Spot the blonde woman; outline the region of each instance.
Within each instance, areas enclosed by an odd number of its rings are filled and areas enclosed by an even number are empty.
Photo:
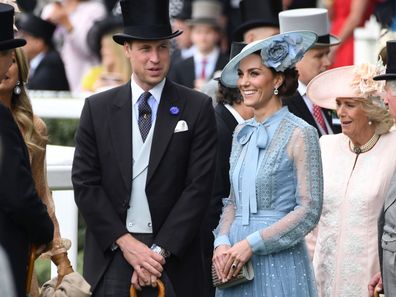
[[[123,84],[129,81],[132,73],[130,65],[124,53],[123,47],[113,41],[112,37],[115,32],[104,34],[100,41],[101,46],[100,47],[101,65],[94,67],[83,77],[82,86],[84,91],[97,92]]]
[[[379,271],[377,220],[384,204],[384,198],[389,188],[393,174],[396,170],[396,156],[391,148],[396,141],[396,131],[388,132],[393,124],[393,120],[379,96],[383,91],[383,83],[374,81],[372,77],[382,72],[381,65],[362,64],[355,66],[340,67],[325,72],[315,77],[308,86],[307,95],[316,104],[322,107],[336,110],[341,122],[342,133],[334,135],[327,135],[320,138],[323,167],[324,191],[323,208],[317,231],[313,262],[319,297],[331,297],[344,296],[357,297],[368,296],[367,285],[372,275]]]
[[[62,276],[72,271],[66,252],[68,243],[60,238],[59,226],[55,214],[53,200],[47,184],[46,175],[45,158],[47,139],[47,132],[45,123],[38,117],[33,114],[31,103],[24,87],[28,77],[28,64],[23,52],[20,48],[16,48],[12,54],[13,58],[12,63],[4,78],[0,84],[0,102],[7,107],[10,108],[16,122],[23,136],[28,149],[33,177],[38,195],[46,205],[49,214],[54,224],[54,237],[52,249],[49,253],[53,262],[58,266],[58,274]],[[32,292],[38,295],[38,291],[36,278],[34,278]]]

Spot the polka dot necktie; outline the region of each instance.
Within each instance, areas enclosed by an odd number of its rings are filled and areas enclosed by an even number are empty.
[[[150,130],[151,126],[152,111],[151,108],[148,103],[148,99],[152,96],[150,92],[144,92],[140,97],[138,101],[139,103],[138,107],[139,113],[138,123],[140,132],[143,140],[144,143]]]

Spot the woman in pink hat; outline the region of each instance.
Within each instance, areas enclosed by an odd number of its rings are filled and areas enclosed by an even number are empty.
[[[368,296],[367,285],[371,276],[379,270],[377,220],[384,202],[384,196],[389,187],[392,176],[396,169],[396,157],[393,151],[388,148],[396,142],[396,133],[389,131],[394,123],[381,98],[384,82],[375,82],[372,78],[383,70],[382,65],[363,64],[356,66],[349,66],[337,68],[324,72],[313,79],[308,86],[308,95],[314,103],[322,107],[336,110],[341,123],[342,134],[322,136],[320,142],[322,155],[324,186],[324,198],[322,214],[317,228],[316,241],[313,258],[313,263],[319,294],[323,297],[350,296]]]

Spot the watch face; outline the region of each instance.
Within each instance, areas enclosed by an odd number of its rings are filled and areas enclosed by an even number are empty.
[[[153,245],[151,249],[154,252],[159,254],[165,258],[171,255],[170,254],[170,253],[164,249],[159,246],[155,245]]]

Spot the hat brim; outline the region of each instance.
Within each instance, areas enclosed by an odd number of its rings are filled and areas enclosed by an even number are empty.
[[[149,35],[138,34],[134,34],[118,33],[113,35],[113,40],[117,43],[121,45],[122,45],[126,42],[128,42],[134,40],[145,40],[149,41],[158,40],[162,40],[171,39],[178,36],[184,32],[180,30],[178,30],[169,35],[157,34],[153,33]]]
[[[329,43],[325,43],[317,42],[314,44],[314,47],[329,47],[339,45],[341,41],[340,40],[339,38],[333,35],[330,35],[330,41]]]
[[[26,40],[24,39],[16,38],[16,39],[1,41],[0,42],[0,50],[8,50],[24,46],[26,44]]]
[[[321,107],[329,109],[336,109],[336,98],[360,98],[359,94],[352,87],[351,83],[355,74],[354,70],[354,66],[345,66],[328,70],[318,75],[311,80],[307,87],[307,95],[310,100],[315,104]]]
[[[373,80],[377,80],[375,81],[382,80],[396,80],[396,74],[388,73],[387,73],[373,77]]]
[[[233,35],[233,40],[238,41],[243,41],[243,36],[245,32],[253,28],[262,27],[270,27],[279,28],[279,23],[274,21],[268,20],[252,20],[254,21],[249,21],[244,23],[235,29],[232,35]]]
[[[221,28],[221,27],[220,23],[216,20],[211,18],[199,18],[195,19],[191,19],[187,20],[187,22],[189,26],[202,25],[208,25],[216,28],[217,29]]]
[[[265,39],[255,41],[245,46],[240,53],[230,60],[224,68],[221,75],[221,82],[226,86],[234,89],[237,85],[238,75],[237,73],[239,62],[247,56],[255,52],[264,48],[274,41],[279,39],[285,36],[302,36],[302,48],[304,52],[305,52],[313,46],[317,39],[317,35],[310,31],[292,31],[294,32],[289,32],[272,36]]]

